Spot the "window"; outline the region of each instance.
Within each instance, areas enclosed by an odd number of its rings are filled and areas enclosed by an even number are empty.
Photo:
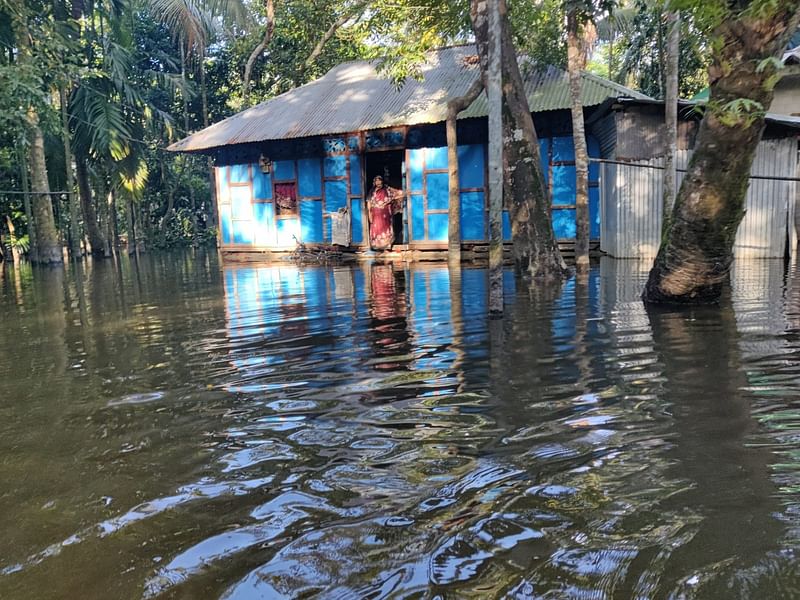
[[[276,216],[297,216],[298,212],[297,201],[297,191],[295,181],[288,183],[275,183],[274,187]]]

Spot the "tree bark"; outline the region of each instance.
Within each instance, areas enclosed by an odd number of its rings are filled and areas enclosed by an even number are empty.
[[[14,225],[9,215],[5,215],[6,223],[9,234],[9,243],[11,251],[13,263],[15,267],[18,267],[20,263],[20,253],[19,246],[16,245],[17,238]],[[0,246],[0,260],[2,260],[2,249]]]
[[[136,229],[134,219],[135,221],[135,207],[133,199],[129,199],[126,205],[126,213],[127,241],[127,253],[131,254],[135,253],[136,243]]]
[[[215,173],[213,163],[213,159],[209,156],[206,160],[206,165],[208,170],[208,174],[210,191],[210,201],[209,220],[212,227],[216,228],[218,223],[217,214],[217,194]],[[202,115],[204,128],[209,127],[209,117],[207,97],[207,87],[205,65],[204,60],[201,60],[200,69],[201,94],[202,104]],[[210,224],[206,223],[206,229]]]
[[[267,21],[265,27],[265,32],[262,41],[254,48],[247,61],[245,66],[242,87],[243,107],[247,107],[249,95],[250,81],[254,64],[258,58],[268,46],[272,38],[274,30],[274,0],[265,0],[264,6]]]
[[[676,200],[669,229],[665,233],[642,297],[646,303],[716,303],[729,276],[736,233],[745,212],[744,205],[752,162],[765,125],[765,112],[771,103],[777,78],[774,65],[763,61],[771,57],[777,58],[800,20],[800,0],[791,0],[755,18],[746,7],[723,22],[715,32],[717,41],[709,70],[710,96],[705,116],[699,130],[695,150]]]
[[[62,87],[59,91],[61,109],[63,142],[64,148],[66,175],[66,185],[69,220],[69,242],[70,253],[73,258],[78,258],[82,255],[81,244],[80,213],[79,204],[75,189],[75,182],[72,169],[73,158],[71,147],[67,101],[69,96],[66,90]]]
[[[360,2],[347,11],[338,18],[321,37],[314,47],[304,63],[303,70],[310,68],[321,54],[328,41],[335,35],[337,30],[345,25],[351,19],[368,5],[368,2]]]
[[[36,234],[36,228],[33,216],[31,201],[29,181],[28,162],[25,150],[20,146],[18,149],[18,157],[20,164],[20,178],[22,186],[23,196],[23,205],[26,218],[29,241],[29,247],[28,256],[32,262],[36,262],[38,254],[38,242]]]
[[[31,173],[32,201],[32,211],[36,227],[38,247],[35,262],[43,264],[59,264],[64,261],[55,223],[46,166],[43,135],[39,123],[38,115],[32,106],[28,111],[28,122],[30,135],[29,156],[29,161]]]
[[[109,249],[113,251],[118,250],[120,246],[119,237],[119,229],[117,219],[116,195],[113,185],[109,191],[107,197],[108,223],[107,222],[108,231],[107,236],[110,242],[109,245]]]
[[[539,146],[514,49],[504,0],[498,0],[500,4],[500,18],[502,25],[503,120],[505,161],[504,180],[509,191],[514,263],[517,274],[527,277],[562,277],[568,272],[555,240],[550,213],[549,200],[541,167]],[[471,19],[481,60],[482,73],[486,74],[488,50],[488,20],[486,0],[471,0]]]
[[[488,122],[488,182],[489,214],[489,316],[500,317],[504,309],[503,286],[503,232],[502,221],[504,200],[503,191],[503,68],[504,50],[502,40],[502,32],[503,24],[498,0],[488,1],[488,31],[486,85],[487,98],[489,107]]]
[[[668,27],[666,52],[665,119],[665,130],[666,144],[664,160],[663,199],[663,219],[662,232],[666,232],[669,227],[671,212],[673,207],[676,190],[677,121],[679,48],[680,34],[680,18],[678,12],[670,11],[667,16]]]
[[[583,26],[578,11],[574,8],[567,14],[567,43],[568,69],[576,176],[575,219],[576,225],[575,258],[577,269],[586,270],[589,264],[589,218],[588,195],[588,174],[589,164],[582,103],[582,74],[585,64],[585,54],[582,48],[581,30]]]
[[[188,103],[188,98],[185,92],[187,88],[186,55],[183,46],[181,46],[181,76],[183,84],[182,104],[184,123],[184,130],[187,136],[189,133],[190,121]],[[190,221],[192,225],[192,238],[195,239],[197,235],[196,206],[194,187],[189,179],[188,191],[190,202]],[[194,163],[192,155],[187,155],[184,157],[187,162],[191,171]]]
[[[447,107],[446,130],[448,149],[449,186],[448,225],[448,261],[454,265],[460,264],[461,254],[460,205],[460,184],[459,179],[457,127],[457,114],[471,105],[483,89],[483,82],[480,76],[464,95],[450,100]]]
[[[75,158],[76,164],[76,176],[83,216],[91,248],[91,254],[96,257],[100,257],[104,256],[105,250],[105,238],[99,226],[93,200],[86,161],[86,157],[79,153]]]

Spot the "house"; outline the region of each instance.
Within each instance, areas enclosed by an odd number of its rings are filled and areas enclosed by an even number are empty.
[[[320,78],[206,128],[170,146],[169,150],[212,155],[215,165],[221,251],[226,254],[293,250],[297,242],[326,245],[334,240],[334,221],[340,227],[342,210],[349,217],[350,248],[367,251],[368,228],[364,210],[368,183],[379,173],[391,186],[404,189],[405,208],[395,224],[395,249],[417,251],[444,249],[447,245],[449,190],[445,125],[447,100],[464,94],[479,75],[474,46],[463,45],[433,51],[422,69],[423,80],[409,80],[399,89],[378,73],[374,63],[359,61],[339,65]],[[557,239],[564,241],[575,239],[575,171],[567,73],[552,67],[526,74],[526,89],[540,143],[542,164],[553,201],[552,216]],[[457,125],[462,248],[485,245],[488,238],[486,153],[488,105],[483,94],[461,113]],[[585,72],[583,76],[583,102],[587,121],[610,100],[622,97],[647,101],[649,97]],[[599,166],[590,168],[590,237],[597,241],[600,235],[600,193]],[[601,157],[603,141],[591,133],[587,137],[590,157]],[[507,214],[504,220],[504,237],[511,238]]]

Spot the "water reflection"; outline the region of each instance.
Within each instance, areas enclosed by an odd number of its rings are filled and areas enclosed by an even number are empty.
[[[290,264],[218,267],[212,255],[192,254],[72,267],[67,273],[5,272],[0,282],[1,343],[16,350],[0,357],[0,477],[11,484],[0,495],[0,597],[327,597],[446,596],[467,597],[792,597],[800,583],[796,565],[800,440],[798,340],[800,305],[796,272],[769,261],[735,264],[732,298],[725,307],[648,314],[638,298],[648,265],[604,259],[587,277],[533,290],[516,289],[508,274],[506,318],[486,320],[486,273],[481,268],[450,272],[442,265],[299,267]]]

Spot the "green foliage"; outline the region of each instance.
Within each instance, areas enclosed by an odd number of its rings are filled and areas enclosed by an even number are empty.
[[[624,51],[619,60],[619,69],[611,78],[655,98],[664,98],[664,58],[666,39],[666,5],[662,2],[647,0],[634,0],[635,11],[630,17],[630,24],[620,30],[620,34],[614,41],[618,49]],[[691,13],[682,14],[679,53],[679,96],[692,97],[707,85],[707,69],[710,58],[708,38],[698,26]]]
[[[756,119],[761,118],[766,114],[765,108],[761,103],[747,98],[740,98],[721,104],[712,101],[708,103],[708,108],[722,124],[728,127],[749,127]]]

